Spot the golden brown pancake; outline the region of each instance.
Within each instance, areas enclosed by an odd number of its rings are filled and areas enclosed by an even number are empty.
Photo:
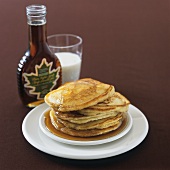
[[[57,112],[55,113],[56,117],[60,118],[60,119],[69,121],[70,122],[79,124],[86,123],[91,121],[98,120],[105,118],[112,117],[116,116],[118,113],[119,112],[108,112],[94,115],[90,116],[83,115],[79,113],[77,112],[79,111],[74,111],[76,112]]]
[[[99,129],[83,130],[77,130],[66,127],[61,128],[61,132],[65,133],[72,136],[86,137],[90,137],[100,135],[102,135],[117,129],[121,126],[122,122],[120,120],[118,123],[113,126],[107,127],[109,128]]]
[[[102,102],[114,94],[115,91],[114,86],[97,81],[89,78],[85,78],[74,82],[70,82],[63,85],[57,89],[50,92],[45,96],[45,102],[51,107],[57,111],[62,111],[62,112],[78,110],[89,107],[95,105],[100,102]]]
[[[97,129],[97,128],[85,130],[78,130],[71,128],[68,127],[63,125],[62,123],[58,121],[56,117],[53,117],[53,113],[51,111],[50,114],[50,118],[53,125],[56,129],[66,134],[73,136],[86,137],[90,137],[104,134],[109,132],[115,130],[121,126],[123,118],[115,122],[116,123],[112,126],[106,127],[107,128]]]
[[[109,132],[115,130],[121,126],[122,122],[130,104],[129,100],[119,93],[115,91],[114,86],[107,84],[103,83],[99,81],[88,78],[84,78],[74,82],[70,82],[65,84],[57,89],[52,91],[45,96],[45,101],[51,108],[50,114],[50,118],[51,122],[56,129],[66,134],[73,136],[86,137],[90,137],[104,134]]]
[[[78,124],[72,123],[68,121],[65,121],[61,119],[59,119],[57,120],[65,126],[69,128],[75,129],[77,130],[81,130],[96,129],[103,129],[108,127],[113,126],[121,119],[122,119],[122,117],[120,113],[119,115],[118,115],[115,117],[111,117],[98,120],[87,122],[89,123]]]
[[[111,112],[109,113],[118,112],[127,112],[128,110],[129,104],[130,104],[129,100],[127,100],[124,96],[117,92],[116,91],[113,95],[104,101],[97,104],[93,106],[91,106],[87,108],[80,110],[79,113],[85,115],[92,116],[97,114],[106,113]]]

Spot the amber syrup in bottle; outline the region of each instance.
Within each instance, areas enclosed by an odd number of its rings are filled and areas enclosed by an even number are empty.
[[[43,5],[31,5],[26,7],[27,15],[28,31],[29,39],[29,45],[28,49],[25,54],[21,59],[18,65],[17,72],[17,77],[19,94],[23,104],[29,107],[35,107],[40,104],[44,102],[44,96],[49,92],[54,89],[58,88],[62,83],[62,74],[61,65],[58,59],[50,50],[47,42],[46,23],[46,7]]]

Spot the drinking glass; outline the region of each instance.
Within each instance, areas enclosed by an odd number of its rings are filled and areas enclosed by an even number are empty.
[[[67,82],[78,80],[80,76],[82,59],[82,38],[76,35],[68,34],[56,34],[54,35],[48,36],[47,39],[49,46],[52,52],[57,56],[60,61],[62,69],[62,84],[66,83]]]

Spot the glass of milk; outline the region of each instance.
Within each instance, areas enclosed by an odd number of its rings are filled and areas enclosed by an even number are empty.
[[[58,58],[60,61],[62,69],[62,84],[66,83],[67,82],[78,80],[80,76],[81,67],[82,59],[82,38],[78,36],[70,34],[56,34],[47,37],[48,43],[51,50]]]

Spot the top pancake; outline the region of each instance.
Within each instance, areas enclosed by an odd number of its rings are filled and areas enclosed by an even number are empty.
[[[74,82],[65,83],[65,84],[61,86],[57,89],[50,92],[45,96],[45,102],[56,111],[60,111],[64,112],[69,111],[79,110],[95,105],[100,102],[102,102],[114,94],[115,91],[114,86],[97,81],[90,78],[84,78],[86,79],[81,79]]]
[[[93,106],[91,106],[87,108],[80,110],[79,113],[81,114],[90,116],[95,115],[99,113],[116,112],[127,112],[130,102],[128,99],[118,92],[115,92],[114,95],[113,95],[107,99],[102,102],[99,103]]]

